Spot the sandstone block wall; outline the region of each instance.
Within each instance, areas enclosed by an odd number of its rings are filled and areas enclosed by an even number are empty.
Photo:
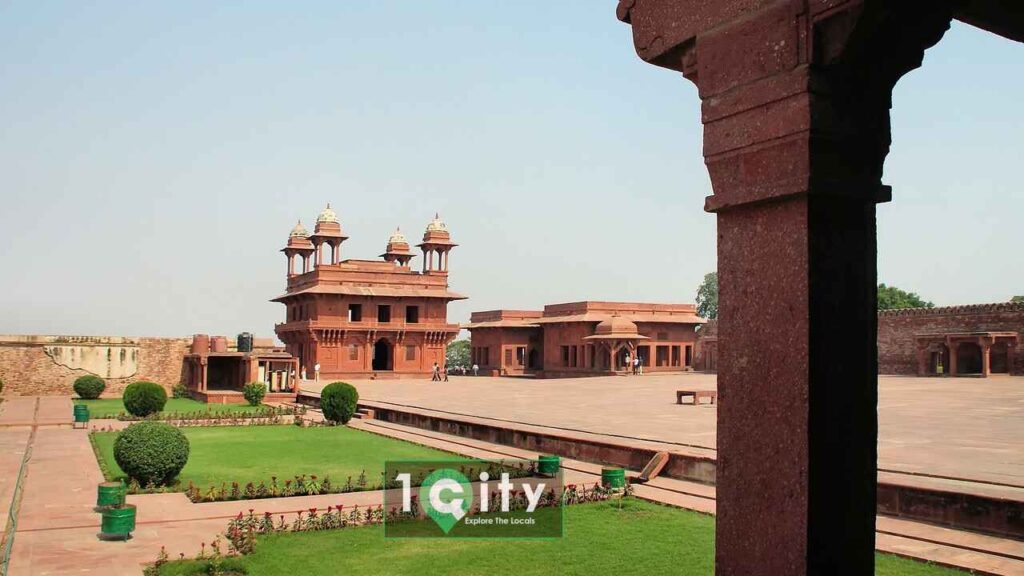
[[[104,378],[108,384],[104,395],[118,396],[127,384],[140,380],[152,380],[168,389],[182,381],[183,359],[189,348],[190,338],[148,338],[0,335],[0,378],[5,382],[3,395],[71,395],[73,381],[83,375],[91,373]]]

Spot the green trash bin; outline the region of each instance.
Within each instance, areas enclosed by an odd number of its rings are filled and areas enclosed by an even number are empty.
[[[104,540],[115,540],[119,539],[126,540],[130,538],[132,533],[136,527],[136,505],[125,504],[121,506],[105,509],[102,514],[101,531],[99,537]]]
[[[538,459],[538,466],[537,470],[539,474],[550,476],[556,475],[560,469],[560,457],[556,455],[541,455]]]
[[[626,482],[624,469],[620,468],[602,468],[601,479],[602,486],[606,488],[616,490],[625,488]]]
[[[124,484],[120,482],[105,482],[98,485],[96,509],[100,511],[113,507],[121,506],[125,504],[126,492],[126,488]]]
[[[88,406],[79,404],[75,404],[73,408],[74,426],[76,427],[80,424],[84,427],[88,424],[90,417]]]

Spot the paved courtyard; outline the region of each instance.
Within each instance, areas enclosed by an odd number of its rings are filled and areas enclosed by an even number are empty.
[[[635,440],[714,450],[716,443],[716,407],[675,405],[675,389],[716,389],[716,377],[712,374],[690,373],[686,374],[539,380],[519,378],[454,377],[447,383],[413,380],[354,381],[363,399],[541,427],[616,436],[621,441]],[[964,378],[951,379],[881,376],[879,380],[879,469],[982,481],[1024,487],[1024,377]],[[322,385],[308,384],[305,388],[317,392]]]

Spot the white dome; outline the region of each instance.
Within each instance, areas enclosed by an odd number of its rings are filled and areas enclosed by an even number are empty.
[[[406,238],[400,231],[400,229],[396,229],[396,231],[390,236],[388,240],[388,244],[405,243],[407,244],[408,242]]]
[[[338,222],[338,218],[334,210],[332,210],[329,203],[328,203],[326,207],[319,215],[317,219],[317,223],[324,223],[329,222],[334,223]]]
[[[439,214],[435,214],[435,218],[429,223],[426,229],[426,232],[447,232],[448,230],[446,224],[440,219]]]
[[[291,231],[289,235],[290,238],[308,238],[309,234],[307,230],[302,225],[300,220]]]

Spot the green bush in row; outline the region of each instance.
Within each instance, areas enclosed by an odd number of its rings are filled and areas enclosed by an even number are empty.
[[[356,410],[359,397],[357,390],[350,384],[340,381],[329,384],[322,390],[320,405],[325,418],[334,423],[346,424],[353,416]]]
[[[73,389],[78,396],[83,399],[98,399],[105,389],[106,385],[104,380],[96,375],[88,374],[80,377],[76,379],[73,385]]]
[[[123,395],[123,402],[126,410],[131,414],[138,417],[145,417],[151,414],[162,411],[167,401],[167,394],[163,387],[156,383],[145,381],[139,381],[128,385],[125,389]]]
[[[166,423],[146,421],[133,424],[118,434],[114,444],[114,458],[120,468],[132,479],[143,485],[163,485],[171,482],[180,472],[187,462],[190,450],[189,441],[179,429]]]

